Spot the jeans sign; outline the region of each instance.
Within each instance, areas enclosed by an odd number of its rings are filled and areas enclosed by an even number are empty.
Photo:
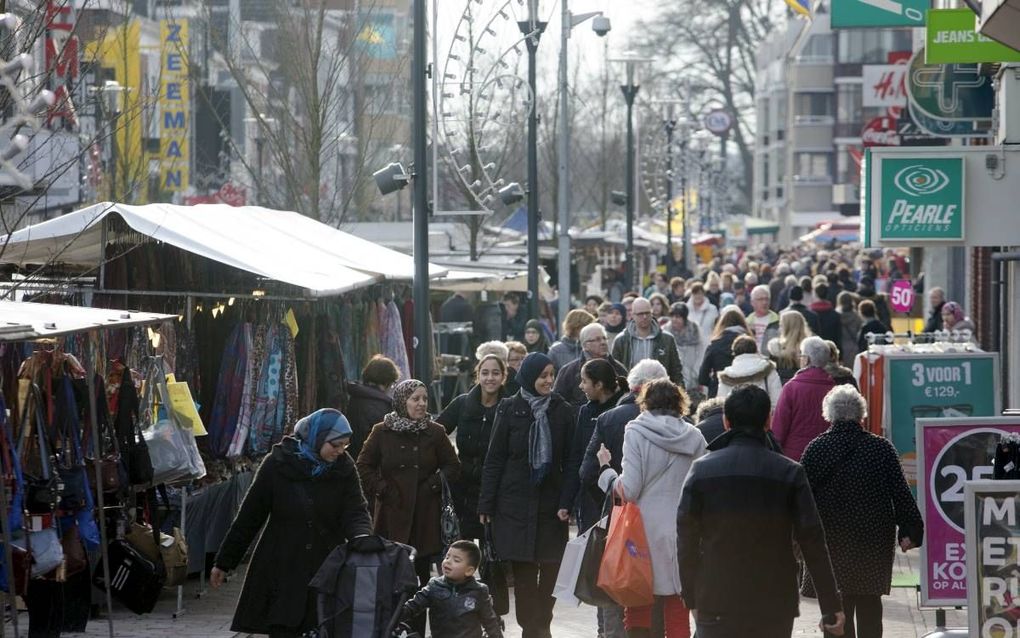
[[[881,224],[878,240],[905,241],[962,241],[964,237],[964,169],[962,157],[883,158],[881,165],[881,199],[879,209]]]

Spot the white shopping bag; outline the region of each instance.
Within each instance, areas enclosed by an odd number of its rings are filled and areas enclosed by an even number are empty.
[[[578,607],[581,601],[576,597],[574,593],[589,535],[592,528],[589,529],[568,542],[565,548],[553,592],[553,596],[561,602]]]

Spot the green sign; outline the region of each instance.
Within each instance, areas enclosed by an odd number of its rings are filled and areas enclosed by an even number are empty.
[[[929,0],[837,0],[831,3],[831,28],[904,27],[920,27],[925,25],[925,16],[930,4]]]
[[[886,435],[899,453],[909,483],[916,491],[916,479],[919,469],[916,465],[915,419],[972,416],[996,416],[998,412],[997,398],[998,386],[997,380],[998,358],[997,353],[935,354],[887,354],[884,424]]]
[[[1016,62],[1020,61],[1020,52],[1004,45],[983,35],[976,30],[976,15],[969,9],[930,9],[928,13],[925,64]]]
[[[881,161],[879,214],[880,218],[879,240],[908,241],[962,241],[964,237],[964,170],[962,157],[886,158]]]
[[[981,72],[980,65],[973,63],[947,64],[924,64],[924,47],[913,54],[906,80],[909,103],[920,113],[939,120],[991,120],[995,95],[992,78]]]

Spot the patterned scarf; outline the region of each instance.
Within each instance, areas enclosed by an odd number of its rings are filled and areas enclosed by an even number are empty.
[[[385,415],[384,422],[391,430],[398,432],[419,432],[427,428],[431,421],[431,416],[427,414],[421,419],[417,420],[411,419],[407,411],[407,401],[412,394],[420,388],[427,388],[425,384],[415,379],[408,379],[397,384],[393,390],[393,401],[394,411]]]
[[[553,454],[550,423],[548,417],[548,409],[552,394],[540,395],[533,394],[522,388],[520,392],[521,396],[527,400],[530,406],[535,420],[529,431],[529,464],[531,468],[531,482],[534,487],[540,485],[551,469]]]

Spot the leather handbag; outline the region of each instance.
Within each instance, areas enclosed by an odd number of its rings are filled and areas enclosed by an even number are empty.
[[[104,591],[109,588],[112,596],[137,615],[151,612],[159,597],[165,581],[165,572],[159,564],[148,559],[125,540],[114,540],[108,547],[108,560],[110,567],[110,577],[103,570],[103,563],[99,562],[92,581],[95,586]]]
[[[61,545],[63,550],[67,576],[71,576],[86,570],[89,566],[88,558],[82,542],[77,524],[71,524],[64,532],[61,538]]]
[[[494,612],[501,617],[509,613],[509,590],[507,576],[504,563],[498,558],[492,541],[491,524],[485,524],[484,529],[484,537],[482,547],[483,560],[480,569],[480,580],[488,586],[493,603]]]
[[[441,539],[444,545],[448,546],[460,539],[460,524],[454,506],[450,488],[444,474],[440,471],[439,473],[441,481],[442,490],[440,515],[441,535]]]

